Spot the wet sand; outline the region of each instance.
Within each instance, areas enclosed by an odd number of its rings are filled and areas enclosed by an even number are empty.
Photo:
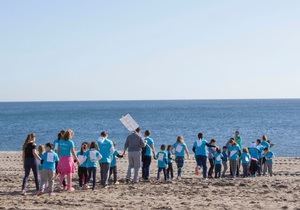
[[[77,173],[74,177],[76,191],[71,193],[67,192],[57,192],[55,196],[51,197],[46,194],[39,197],[35,195],[33,177],[33,175],[30,176],[29,189],[27,196],[22,196],[20,193],[23,174],[23,170],[21,158],[21,153],[15,152],[0,152],[0,209],[247,209],[300,209],[300,158],[276,158],[274,162],[274,177],[238,178],[234,180],[229,178],[204,180],[194,174],[195,160],[187,160],[184,173],[182,180],[171,183],[158,183],[155,178],[156,176],[156,163],[152,164],[150,183],[141,183],[134,185],[125,184],[124,180],[127,164],[126,158],[118,161],[118,169],[120,181],[119,185],[111,186],[107,189],[102,189],[99,184],[94,192],[90,190],[84,191],[78,189],[78,184]],[[99,182],[100,174],[98,171],[97,176]]]

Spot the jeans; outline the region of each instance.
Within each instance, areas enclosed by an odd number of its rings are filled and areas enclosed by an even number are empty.
[[[221,172],[222,164],[216,164],[215,167],[215,178],[220,178],[221,176]]]
[[[236,160],[230,159],[230,169],[232,177],[236,177],[237,170],[238,164],[238,160]]]
[[[134,151],[132,152],[128,152],[128,167],[126,179],[129,180],[131,179],[131,170],[134,169],[134,177],[133,182],[137,183],[139,180],[138,175],[141,165],[141,152],[139,151]]]
[[[180,177],[181,177],[182,173],[182,169],[184,165],[184,157],[181,157],[179,156],[175,158],[175,161],[177,165],[177,176]]]
[[[249,167],[249,163],[244,163],[242,164],[243,170],[243,177],[248,177],[248,173],[249,169],[248,171]]]
[[[173,170],[173,165],[174,164],[170,163],[168,165],[167,171],[167,175],[166,175],[168,180],[173,179],[174,175]]]
[[[144,180],[148,180],[149,179],[150,171],[151,160],[151,156],[145,156],[143,157],[142,172],[142,177]]]
[[[165,182],[167,179],[166,172],[166,168],[158,168],[157,176],[157,180],[160,180],[160,175],[161,171],[163,171],[164,177]]]
[[[214,159],[209,158],[211,159],[209,159],[210,167],[208,173],[208,177],[211,178],[213,174],[215,164],[214,166]]]
[[[49,193],[52,193],[54,189],[54,183],[55,171],[44,169],[42,171],[41,169],[40,176],[41,174],[41,179],[40,188],[41,192],[44,192],[46,184],[48,184],[48,187]]]
[[[35,158],[26,158],[24,161],[24,166],[25,174],[23,180],[22,186],[22,190],[25,190],[28,180],[30,173],[31,169],[33,172],[35,183],[36,189],[38,192],[39,188],[38,171],[38,167]]]
[[[110,168],[110,164],[108,163],[100,163],[100,169],[101,181],[101,185],[104,187],[108,185],[109,172]]]
[[[222,164],[223,164],[223,168],[222,177],[225,177],[225,174],[228,168],[228,164],[227,161],[223,161]]]
[[[111,178],[112,174],[113,176],[113,182],[116,183],[117,181],[117,166],[112,166],[114,167],[110,167],[109,178],[110,180]]]
[[[202,155],[198,155],[194,158],[196,158],[197,165],[201,167],[202,169],[203,167],[203,178],[206,178],[207,176],[207,157]]]
[[[88,176],[88,171],[86,167],[79,167],[78,169],[79,185],[81,187],[86,184],[87,184]]]
[[[88,171],[88,181],[89,183],[92,176],[93,179],[92,181],[93,185],[92,189],[94,190],[95,189],[96,181],[96,172],[97,168],[95,167],[91,167],[87,169]]]

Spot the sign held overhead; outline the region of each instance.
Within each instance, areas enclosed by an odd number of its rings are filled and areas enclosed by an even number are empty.
[[[120,120],[123,125],[131,132],[135,131],[138,127],[139,129],[139,126],[137,122],[132,118],[130,114],[127,114],[120,119]]]

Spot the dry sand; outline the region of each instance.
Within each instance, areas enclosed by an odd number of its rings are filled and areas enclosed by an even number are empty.
[[[95,192],[77,190],[71,193],[67,192],[57,193],[54,197],[50,197],[46,194],[40,197],[35,196],[34,185],[31,173],[29,185],[30,190],[26,196],[21,196],[20,191],[23,174],[21,158],[21,154],[16,152],[2,152],[0,155],[0,209],[300,209],[300,158],[276,158],[274,165],[274,177],[238,178],[234,180],[227,178],[215,180],[215,179],[205,181],[201,180],[199,176],[194,176],[194,170],[195,164],[194,160],[188,160],[182,180],[167,184],[155,182],[156,167],[153,163],[151,183],[140,183],[136,185],[127,185],[122,182],[122,178],[124,178],[127,165],[126,159],[118,161],[120,185],[112,186],[107,189],[102,189],[98,187]],[[77,175],[75,175],[74,179],[77,187]],[[97,179],[99,179],[99,173],[97,173]]]

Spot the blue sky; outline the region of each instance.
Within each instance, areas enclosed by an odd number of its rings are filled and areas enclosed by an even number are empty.
[[[167,99],[286,98],[300,98],[300,1],[239,1],[178,1],[174,0],[132,1],[20,1],[0,1],[0,101],[63,100],[90,100]]]

